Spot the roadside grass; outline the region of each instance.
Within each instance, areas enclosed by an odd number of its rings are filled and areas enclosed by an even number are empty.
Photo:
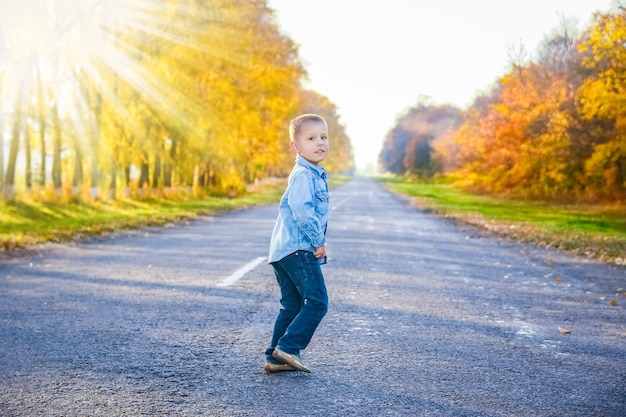
[[[181,193],[167,198],[118,199],[114,200],[96,201],[49,202],[26,199],[12,200],[0,200],[0,242],[4,251],[49,242],[60,242],[87,236],[102,235],[121,229],[134,229],[149,226],[158,226],[168,223],[204,215],[215,214],[229,210],[277,202],[286,186],[283,180],[234,198],[218,197],[195,197]]]
[[[198,197],[182,192],[171,195],[166,198],[150,197],[135,199],[123,199],[96,201],[40,201],[33,199],[0,200],[0,252],[50,242],[60,242],[92,236],[105,235],[117,230],[134,229],[150,226],[160,226],[164,224],[206,215],[210,215],[232,210],[267,204],[273,204],[278,202],[286,186],[286,179],[273,179],[251,188],[249,192],[233,198],[210,196]],[[347,181],[350,177],[332,176],[331,187]]]
[[[473,225],[486,230],[521,241],[572,252],[608,263],[626,265],[626,206],[606,206],[583,204],[559,204],[542,201],[524,201],[505,198],[472,194],[447,184],[431,183],[415,183],[396,178],[381,177],[376,179],[391,190],[411,197],[414,204],[427,211]]]

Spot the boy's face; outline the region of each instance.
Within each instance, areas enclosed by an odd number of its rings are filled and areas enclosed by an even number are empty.
[[[326,124],[322,122],[312,121],[306,121],[300,126],[300,130],[291,143],[291,149],[316,166],[325,159],[329,149],[328,130]]]

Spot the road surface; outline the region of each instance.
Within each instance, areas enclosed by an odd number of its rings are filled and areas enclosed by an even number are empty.
[[[278,308],[278,289],[270,266],[265,261],[270,234],[277,211],[276,206],[255,208],[158,228],[118,233],[106,238],[47,247],[0,261],[0,416],[526,416],[626,416],[626,268],[607,265],[549,250],[501,239],[422,212],[365,178],[357,178],[331,191],[331,216],[328,235],[329,264],[324,267],[330,299],[329,311],[303,356],[313,373],[265,374],[263,355]]]

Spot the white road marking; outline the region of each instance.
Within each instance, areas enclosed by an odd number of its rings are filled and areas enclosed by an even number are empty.
[[[255,268],[259,264],[267,259],[266,257],[258,257],[245,265],[226,278],[220,283],[217,285],[220,287],[226,287],[231,285],[238,281],[241,278],[248,272]]]

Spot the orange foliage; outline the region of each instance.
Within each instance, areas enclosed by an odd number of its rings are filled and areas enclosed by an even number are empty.
[[[577,40],[564,33],[546,42],[539,60],[525,65],[514,65],[511,71],[502,77],[490,96],[479,97],[465,113],[463,122],[458,129],[440,136],[433,141],[436,159],[440,161],[444,173],[458,178],[458,184],[490,192],[509,193],[531,197],[577,197],[617,199],[626,197],[626,47],[626,13],[597,15],[595,24]]]

